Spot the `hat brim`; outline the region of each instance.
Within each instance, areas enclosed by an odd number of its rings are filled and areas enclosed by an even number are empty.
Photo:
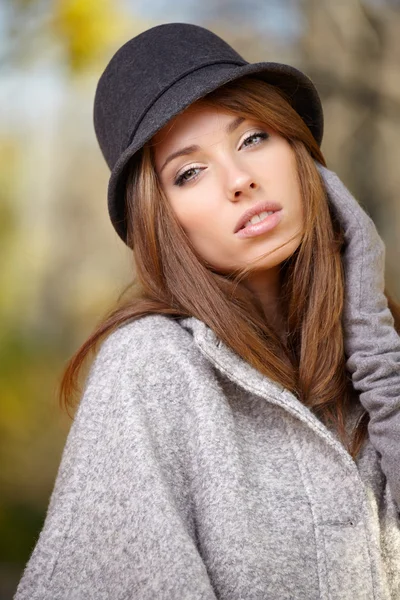
[[[128,164],[132,158],[143,146],[154,135],[172,119],[196,101],[225,84],[248,75],[253,75],[275,85],[283,91],[293,107],[306,123],[319,146],[323,136],[323,111],[318,93],[313,83],[305,74],[293,67],[278,63],[264,62],[239,66],[232,64],[213,64],[190,73],[166,90],[149,109],[140,123],[130,144],[120,156],[111,173],[108,188],[108,212],[113,225],[120,238],[127,244],[127,227],[125,203],[125,188],[128,171]]]

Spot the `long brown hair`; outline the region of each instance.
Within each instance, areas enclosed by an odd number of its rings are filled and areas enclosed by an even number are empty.
[[[177,318],[193,316],[207,324],[226,345],[263,374],[279,383],[294,394],[327,424],[333,427],[354,459],[367,436],[368,414],[364,414],[350,435],[346,428],[346,419],[356,396],[345,366],[344,333],[341,320],[344,302],[344,276],[341,255],[344,241],[341,227],[330,208],[320,176],[313,159],[325,165],[324,157],[310,131],[288,100],[277,88],[258,79],[244,78],[221,87],[202,99],[201,103],[263,122],[289,142],[296,158],[298,176],[304,207],[304,230],[301,243],[295,252],[280,265],[282,306],[288,333],[287,340],[283,340],[265,318],[260,303],[240,281],[254,264],[228,275],[219,274],[198,255],[176,218],[161,189],[154,166],[151,140],[131,164],[126,184],[126,201],[128,225],[128,243],[133,249],[134,285],[128,297],[109,313],[67,364],[60,386],[60,399],[67,407],[72,406],[72,399],[85,358],[101,339],[126,322],[154,313]],[[398,330],[400,326],[400,307],[385,292]]]

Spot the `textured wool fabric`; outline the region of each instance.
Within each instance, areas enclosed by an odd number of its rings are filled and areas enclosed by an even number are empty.
[[[398,422],[398,341],[388,315],[368,329],[367,321],[357,329],[360,321],[354,308],[347,307],[346,322],[357,341],[347,340],[347,351],[354,345],[354,356],[348,359],[361,393],[348,425],[353,426],[365,406],[371,415],[371,433],[359,457],[354,462],[333,431],[328,428],[292,394],[254,369],[224,344],[207,325],[193,317],[179,320],[155,314],[123,325],[104,341],[90,371],[85,391],[67,441],[43,529],[20,584],[14,600],[217,600],[387,600],[400,598],[400,494],[396,464],[400,464],[400,446]],[[347,293],[351,304],[361,284],[362,311],[375,311],[374,297],[381,303],[381,290],[369,287],[380,280],[383,263],[372,261],[360,271],[365,251],[369,257],[382,250],[363,247],[358,241],[345,256]],[[341,183],[323,171],[331,199],[338,211],[348,192]],[[388,417],[382,419],[382,407],[388,405]]]
[[[360,394],[360,402],[371,415],[369,433],[372,443],[382,457],[382,467],[387,476],[395,498],[400,500],[400,467],[396,450],[400,444],[400,338],[394,327],[394,321],[384,294],[385,246],[377,231],[375,224],[344,185],[335,173],[318,164],[330,200],[333,205],[344,228],[347,245],[343,260],[346,279],[346,294],[343,321],[346,333],[345,342],[345,351],[348,359],[346,365],[352,376],[353,385]]]
[[[264,80],[280,89],[294,109],[298,112],[320,145],[323,134],[323,113],[320,98],[312,81],[303,73],[292,66],[274,62],[248,63],[228,44],[214,33],[200,26],[184,23],[167,23],[150,28],[128,41],[118,49],[106,67],[98,82],[94,104],[94,127],[101,151],[111,171],[108,189],[108,208],[111,221],[120,238],[127,244],[127,227],[124,194],[129,162],[150,138],[175,116],[197,100],[228,82],[250,75]]]

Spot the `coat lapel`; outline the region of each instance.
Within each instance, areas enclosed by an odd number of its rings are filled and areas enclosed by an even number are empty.
[[[195,342],[201,352],[216,368],[227,376],[232,381],[248,392],[260,396],[270,403],[280,406],[308,426],[329,445],[334,449],[351,469],[356,470],[356,465],[349,454],[340,442],[328,428],[303,404],[288,390],[281,385],[262,374],[225,345],[205,323],[194,317],[190,317],[180,320],[181,326],[191,332]]]

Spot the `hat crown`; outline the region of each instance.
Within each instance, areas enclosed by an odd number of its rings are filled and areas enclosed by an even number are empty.
[[[97,138],[108,166],[112,169],[121,153],[127,148],[137,127],[149,108],[170,86],[190,72],[212,64],[225,63],[244,65],[248,64],[231,46],[211,31],[196,25],[180,23],[170,23],[157,26],[145,31],[128,41],[117,51],[108,64],[99,80],[96,91],[94,107],[94,124]]]

